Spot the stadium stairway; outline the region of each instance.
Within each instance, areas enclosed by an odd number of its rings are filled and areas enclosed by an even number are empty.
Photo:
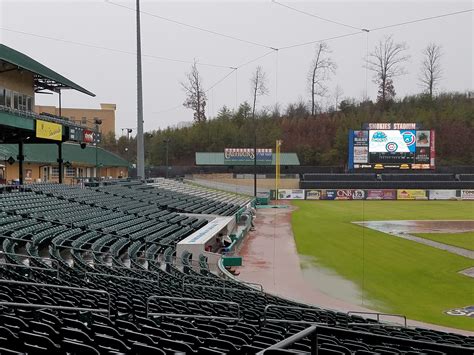
[[[32,185],[28,190],[0,194],[0,350],[0,354],[226,354],[293,354],[297,353],[344,354],[473,354],[474,338],[425,329],[409,328],[380,323],[357,316],[297,303],[273,296],[250,285],[221,277],[211,272],[204,256],[200,256],[198,263],[193,263],[188,252],[176,263],[175,247],[178,242],[206,224],[206,219],[179,215],[187,210],[234,215],[241,205],[184,193],[136,183],[129,183],[88,189],[50,184]]]

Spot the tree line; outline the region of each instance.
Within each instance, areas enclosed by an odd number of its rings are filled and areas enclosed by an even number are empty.
[[[166,164],[166,144],[169,148],[169,164],[174,165],[194,165],[196,152],[222,152],[229,147],[253,147],[255,131],[257,139],[257,146],[263,148],[274,148],[276,139],[283,139],[282,152],[296,152],[302,165],[329,166],[339,166],[347,164],[348,148],[348,129],[360,129],[363,122],[417,122],[427,129],[436,129],[437,165],[472,165],[474,161],[474,145],[470,143],[474,135],[474,98],[462,93],[444,93],[433,97],[423,94],[405,97],[394,101],[383,111],[377,101],[347,99],[341,100],[337,109],[313,115],[310,108],[303,102],[291,103],[282,110],[277,108],[272,110],[264,108],[256,111],[253,119],[253,105],[243,102],[236,111],[223,106],[216,117],[182,127],[170,127],[145,133],[145,150],[146,164],[150,166],[162,166]],[[134,163],[136,154],[136,139],[124,136],[117,139],[112,135],[103,138],[101,146]]]

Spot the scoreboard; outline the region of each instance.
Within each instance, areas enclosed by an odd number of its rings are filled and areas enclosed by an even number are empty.
[[[370,123],[364,125],[362,130],[351,130],[349,133],[349,170],[366,169],[435,169],[435,131],[423,129],[414,123]]]

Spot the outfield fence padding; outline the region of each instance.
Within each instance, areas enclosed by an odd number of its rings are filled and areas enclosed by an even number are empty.
[[[279,189],[277,195],[273,189],[270,196],[278,196],[278,200],[370,200],[402,200],[406,201],[415,200],[469,200],[474,201],[474,190],[470,190],[434,189],[430,190],[416,189]]]

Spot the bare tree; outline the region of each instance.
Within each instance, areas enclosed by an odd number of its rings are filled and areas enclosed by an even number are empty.
[[[336,85],[336,86],[334,89],[335,108],[335,111],[337,111],[339,106],[339,103],[341,98],[344,93],[342,88],[340,85]]]
[[[311,113],[314,117],[317,108],[316,97],[322,97],[326,94],[328,89],[324,83],[329,79],[330,74],[334,73],[337,67],[336,65],[329,56],[331,52],[327,44],[322,42],[317,45],[314,60],[313,58],[308,76],[310,86],[311,102]]]
[[[377,43],[373,52],[369,54],[366,65],[368,69],[374,72],[374,81],[378,86],[378,95],[377,99],[380,103],[383,111],[385,110],[387,102],[395,97],[395,92],[393,84],[393,78],[407,73],[402,65],[402,64],[409,59],[409,56],[404,54],[408,47],[405,43],[395,43],[391,34],[390,36],[385,37]]]
[[[268,90],[266,86],[266,76],[261,66],[258,66],[255,71],[250,81],[253,98],[252,116],[254,124],[254,144],[253,148],[254,160],[254,197],[258,196],[257,195],[257,126],[255,118],[255,111],[256,107],[257,97],[267,94]]]
[[[266,82],[267,80],[266,75],[261,66],[258,66],[255,71],[251,79],[251,87],[253,98],[253,100],[252,117],[255,118],[255,113],[257,98],[260,96],[265,95],[269,92],[266,86]]]
[[[442,70],[440,61],[442,56],[442,47],[434,43],[430,43],[422,52],[423,58],[421,65],[421,71],[419,79],[424,90],[432,99],[435,88],[442,77]]]
[[[207,99],[206,94],[203,88],[202,79],[197,68],[197,64],[198,63],[194,62],[189,73],[186,74],[187,79],[186,82],[180,82],[186,94],[186,98],[183,104],[186,108],[192,109],[194,112],[194,122],[202,122],[206,121],[205,108]]]

